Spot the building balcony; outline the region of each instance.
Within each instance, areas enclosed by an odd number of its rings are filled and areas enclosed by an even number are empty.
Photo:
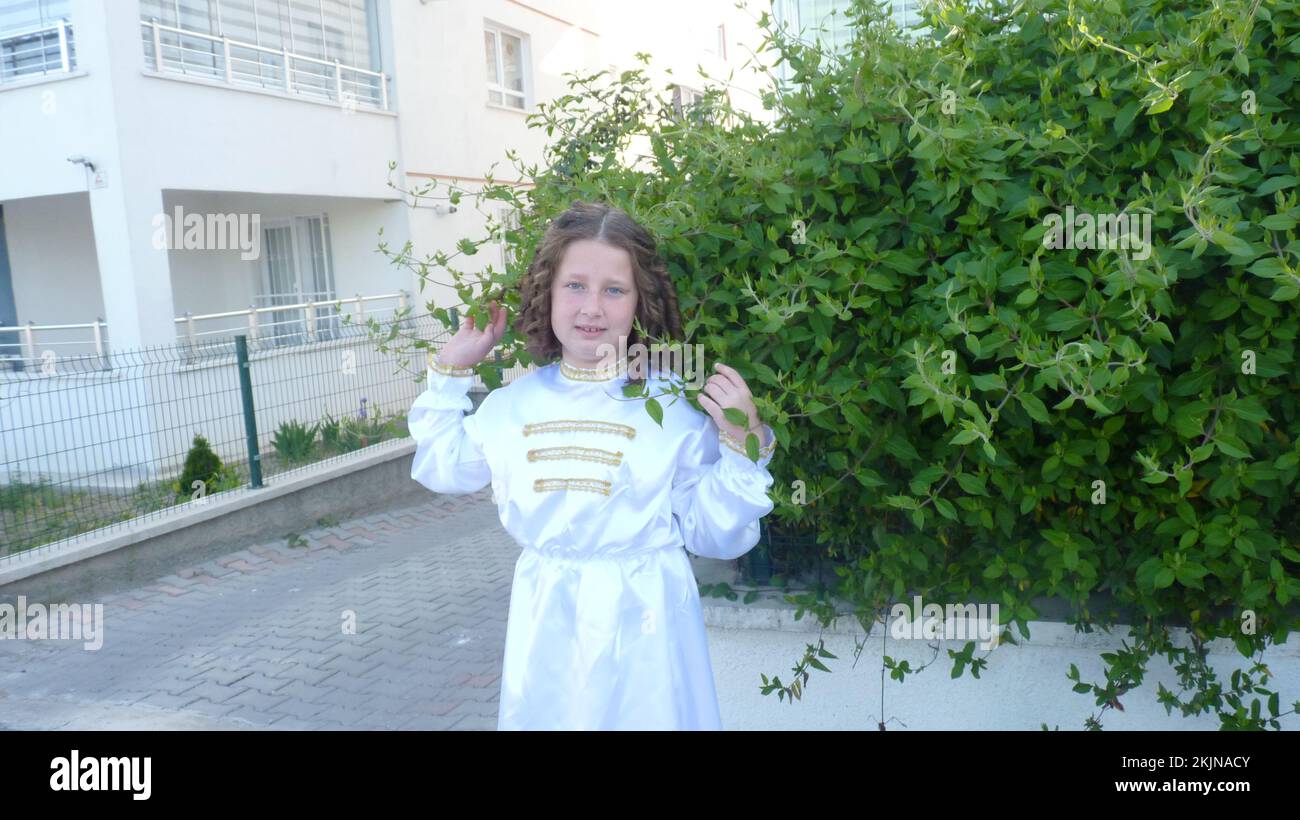
[[[62,19],[43,27],[0,35],[0,88],[8,85],[48,79],[54,76],[71,74],[76,68],[77,59],[72,25],[67,20]]]
[[[336,59],[328,61],[292,52],[162,24],[155,20],[141,20],[142,34],[147,69],[163,75],[177,75],[222,83],[235,87],[259,89],[338,105],[343,108],[390,111],[388,74],[345,64]]]

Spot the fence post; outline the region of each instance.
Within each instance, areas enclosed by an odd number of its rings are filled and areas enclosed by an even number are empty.
[[[24,359],[30,360],[34,363],[35,359],[34,328],[34,321],[30,320],[22,329],[22,347]]]
[[[67,35],[66,20],[60,19],[57,24],[57,31],[60,55],[61,68],[64,73],[70,72],[71,68],[69,58],[69,51]]]
[[[228,84],[233,83],[233,72],[231,64],[230,41],[229,37],[223,36],[223,53],[225,80]]]
[[[247,336],[238,334],[235,338],[244,423],[246,432],[250,472],[250,487],[255,488],[263,488],[257,428],[253,400],[247,341]]]
[[[151,22],[152,39],[155,67],[155,71],[159,72],[163,72],[162,53],[160,34],[157,18],[153,18]]]
[[[97,317],[93,326],[94,340],[97,356],[100,360],[102,369],[108,369],[108,362],[105,350],[103,335],[103,327],[104,321],[101,317]]]

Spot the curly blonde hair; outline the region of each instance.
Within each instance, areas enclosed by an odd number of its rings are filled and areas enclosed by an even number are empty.
[[[552,330],[551,289],[563,256],[570,243],[584,239],[596,240],[627,251],[631,259],[633,276],[638,298],[634,317],[650,338],[644,340],[634,323],[627,346],[642,343],[649,349],[651,344],[685,340],[676,291],[663,261],[658,254],[653,236],[625,212],[605,203],[575,202],[550,223],[527,271],[519,283],[521,308],[514,328],[527,339],[525,347],[536,363],[547,364],[560,359],[562,346]]]

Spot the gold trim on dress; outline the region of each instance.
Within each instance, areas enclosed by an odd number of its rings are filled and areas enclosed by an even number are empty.
[[[626,360],[620,360],[605,366],[596,368],[582,368],[569,364],[566,360],[560,359],[560,372],[566,377],[574,380],[585,381],[607,381],[617,377],[622,373],[626,372],[627,366]]]
[[[614,452],[598,448],[592,448],[573,446],[561,446],[546,448],[532,449],[527,452],[528,461],[533,462],[543,460],[562,460],[575,459],[595,462],[618,466],[621,462],[623,455],[621,451]]]
[[[443,375],[458,377],[475,376],[475,369],[472,367],[456,367],[445,365],[438,361],[435,357],[433,351],[429,351],[428,357],[429,367],[436,372]]]
[[[523,429],[523,436],[543,433],[573,431],[605,433],[624,436],[629,439],[635,438],[636,428],[618,423],[598,420],[562,419],[543,422],[524,424]]]
[[[608,481],[598,479],[582,478],[539,478],[534,481],[533,489],[538,492],[561,490],[578,490],[596,492],[608,495],[612,484]]]
[[[720,430],[719,433],[721,443],[729,447],[739,453],[748,457],[744,442],[737,439],[726,431]],[[767,446],[760,446],[759,451],[760,458],[770,454],[774,452],[776,441],[775,436]]]

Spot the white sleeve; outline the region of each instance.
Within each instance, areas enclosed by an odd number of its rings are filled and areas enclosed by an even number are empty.
[[[483,488],[491,482],[491,472],[482,447],[478,413],[466,415],[474,406],[467,393],[474,380],[473,375],[452,375],[429,367],[427,387],[414,402],[408,414],[408,429],[417,446],[412,466],[411,477],[432,491],[447,494],[467,494]]]
[[[760,536],[759,520],[775,507],[767,492],[775,481],[767,468],[775,449],[775,436],[769,425],[763,425],[770,444],[760,450],[759,462],[751,461],[743,451],[743,444],[725,439],[711,417],[705,416],[706,422],[689,435],[679,456],[671,493],[672,514],[677,518],[687,550],[702,557],[721,559],[735,559],[745,554],[757,544]]]

